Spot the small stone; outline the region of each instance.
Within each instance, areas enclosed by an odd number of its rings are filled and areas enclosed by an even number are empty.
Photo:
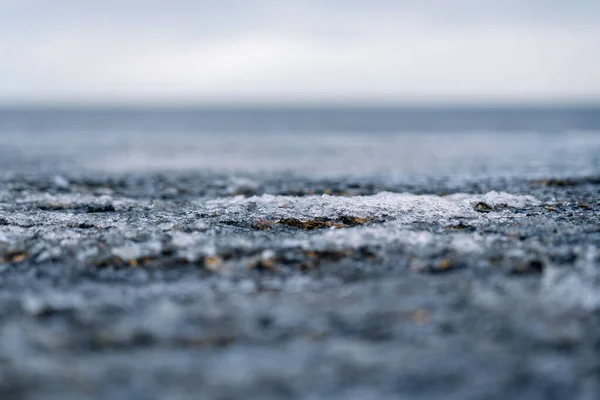
[[[439,268],[439,269],[443,271],[446,270],[450,269],[454,266],[453,265],[452,261],[448,260],[444,260],[440,263]]]
[[[486,213],[493,211],[493,209],[491,206],[484,202],[479,202],[474,206],[474,210],[479,212]]]
[[[221,257],[217,256],[213,256],[213,257],[208,256],[204,258],[204,265],[206,269],[213,272],[217,271],[221,269],[223,265],[223,261]]]
[[[257,220],[252,226],[253,229],[267,231],[272,229],[271,224],[269,221],[265,220]]]
[[[23,261],[27,259],[27,257],[26,253],[20,251],[14,252],[11,251],[4,254],[4,255],[0,260],[4,260],[5,262],[12,263],[18,263]]]

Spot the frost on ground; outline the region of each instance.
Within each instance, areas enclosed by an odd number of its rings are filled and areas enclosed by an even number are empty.
[[[419,221],[444,223],[457,218],[467,218],[476,219],[479,215],[475,210],[475,206],[480,203],[487,203],[492,209],[513,208],[522,208],[540,204],[533,196],[520,196],[492,191],[483,195],[454,194],[443,197],[431,195],[416,195],[408,193],[397,193],[381,192],[375,195],[346,197],[332,196],[328,195],[299,197],[266,195],[249,197],[239,196],[232,199],[221,199],[197,203],[201,210],[235,218],[245,217],[269,219],[298,218],[302,219],[327,218],[334,219],[345,215],[349,215],[366,218],[397,220],[406,224]]]
[[[15,254],[21,254],[36,263],[74,261],[84,264],[120,262],[138,263],[145,258],[159,258],[166,253],[176,254],[182,261],[195,262],[204,257],[215,257],[227,252],[258,253],[267,251],[274,256],[290,249],[347,251],[369,246],[440,246],[432,229],[458,229],[488,224],[491,219],[497,222],[518,218],[514,211],[532,208],[541,203],[533,197],[514,195],[492,191],[482,195],[455,194],[444,196],[382,192],[372,195],[346,197],[325,195],[287,196],[265,194],[258,196],[209,199],[201,198],[179,203],[151,200],[138,201],[126,197],[75,193],[52,195],[45,193],[34,193],[7,198],[0,210],[3,240]],[[484,241],[480,234],[471,233],[444,237],[444,244],[459,252],[483,250]],[[415,224],[427,224],[427,229],[416,229]]]
[[[598,181],[585,179],[535,182],[522,180],[468,183],[452,187],[433,182],[410,186],[376,181],[314,181],[287,176],[247,177],[185,174],[93,177],[82,175],[3,177],[0,186],[0,357],[2,363],[1,398],[195,398],[199,392],[209,398],[439,398],[558,398],[595,399],[600,392],[600,228]]]

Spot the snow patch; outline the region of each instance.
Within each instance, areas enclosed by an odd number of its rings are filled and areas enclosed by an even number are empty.
[[[464,194],[460,193],[447,196],[425,195],[418,195],[407,193],[398,193],[382,192],[375,195],[366,196],[344,197],[324,195],[320,196],[315,195],[302,197],[265,195],[248,197],[239,196],[229,199],[219,199],[197,204],[201,207],[224,218],[261,218],[270,220],[288,218],[309,219],[320,218],[329,218],[333,219],[348,215],[364,218],[379,218],[387,220],[398,220],[404,223],[421,222],[434,222],[443,223],[453,219],[462,218],[487,218],[473,209],[474,204],[484,202],[493,207],[519,208],[540,205],[539,201],[531,196],[522,196],[493,191],[482,195]]]

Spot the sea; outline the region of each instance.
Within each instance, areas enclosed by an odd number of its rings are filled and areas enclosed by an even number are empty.
[[[309,177],[361,177],[407,181],[433,177],[453,179],[476,179],[488,177],[516,177],[531,178],[592,175],[600,173],[600,107],[593,106],[413,107],[167,107],[129,107],[64,108],[0,108],[0,166],[4,173],[22,173],[40,171],[94,171],[112,173],[175,171],[207,171],[257,175],[290,174]]]

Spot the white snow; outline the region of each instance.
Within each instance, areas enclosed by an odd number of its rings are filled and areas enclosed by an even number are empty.
[[[388,220],[393,219],[407,224],[418,221],[443,223],[458,218],[478,219],[487,217],[473,210],[473,206],[479,202],[484,202],[493,207],[500,206],[514,208],[539,205],[539,201],[531,196],[522,196],[493,191],[482,195],[462,194],[455,194],[443,197],[434,195],[418,195],[407,193],[398,193],[382,192],[375,195],[365,196],[344,197],[324,195],[320,196],[315,195],[302,197],[265,195],[249,197],[237,196],[233,198],[212,200],[205,203],[198,203],[198,207],[205,208],[207,212],[219,213],[223,217],[233,218],[245,216],[253,218],[270,220],[285,218],[312,219],[322,217],[334,219],[345,215],[363,218],[384,219]]]

